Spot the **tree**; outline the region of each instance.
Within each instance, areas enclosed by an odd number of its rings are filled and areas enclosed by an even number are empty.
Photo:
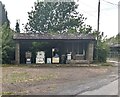
[[[1,1],[0,0],[1,9],[0,9],[2,12],[0,14],[2,15],[1,19],[2,21],[0,23],[0,27],[2,24],[3,26],[5,22],[7,26],[10,26],[10,21],[8,19],[7,13],[4,3],[3,5]]]
[[[29,20],[28,18],[29,21],[25,26],[26,31],[31,32],[38,33],[36,32],[41,33],[45,33],[50,32],[55,33],[53,32],[58,33],[68,33],[66,32],[71,33],[75,32],[82,33],[90,33],[92,31],[92,27],[90,25],[86,25],[84,22],[86,19],[83,15],[76,11],[76,10],[78,7],[78,5],[74,2],[37,2],[34,7],[31,12],[28,12],[28,16]]]
[[[108,43],[107,45],[106,39],[107,41],[106,36],[105,37],[103,32],[100,32],[94,31],[93,34],[97,39],[97,42],[95,48],[95,56],[94,57],[95,61],[100,62],[106,62],[109,50]]]
[[[5,63],[9,64],[7,63],[11,63],[12,60],[14,60],[14,46],[15,48],[14,43],[12,37],[14,33],[5,23],[0,29],[1,33],[0,34],[1,38],[0,43],[1,41],[2,47],[0,49],[2,52],[2,59],[1,57],[2,61],[3,65]]]
[[[20,33],[20,30],[18,20],[16,23],[15,30],[16,32]]]

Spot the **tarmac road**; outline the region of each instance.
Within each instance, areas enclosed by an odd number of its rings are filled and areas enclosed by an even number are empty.
[[[87,91],[83,93],[79,94],[80,95],[118,95],[118,80],[116,80],[114,81],[109,84],[102,87],[98,89],[96,89],[92,91]]]
[[[116,72],[116,75],[113,76],[116,76],[116,80],[111,82],[111,83],[108,84],[103,86],[102,87],[91,91],[87,91],[83,93],[79,94],[80,95],[119,95],[120,96],[119,92],[120,93],[118,82],[120,81],[119,75],[120,71],[120,62],[116,61],[110,61],[115,65],[113,66],[117,66],[118,75]],[[111,74],[111,76],[112,76],[112,75]]]

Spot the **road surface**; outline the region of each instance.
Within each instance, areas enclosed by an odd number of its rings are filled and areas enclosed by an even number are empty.
[[[92,91],[87,91],[83,93],[79,94],[80,95],[118,95],[118,80],[116,80],[114,81],[109,84],[102,87],[98,89],[96,89]]]

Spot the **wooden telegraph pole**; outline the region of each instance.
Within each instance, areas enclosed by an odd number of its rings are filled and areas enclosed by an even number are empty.
[[[99,33],[99,28],[100,16],[100,0],[99,0],[98,5],[98,17],[97,26],[97,30]]]
[[[100,18],[100,0],[98,2],[98,14],[97,27],[97,45],[98,47],[99,36],[99,30]],[[97,57],[96,55],[98,61],[98,48],[97,49]]]

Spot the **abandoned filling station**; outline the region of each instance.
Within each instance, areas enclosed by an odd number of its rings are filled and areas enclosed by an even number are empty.
[[[95,37],[91,34],[52,34],[54,35],[47,33],[48,34],[32,33],[15,33],[13,37],[14,40],[16,44],[15,53],[15,60],[16,64],[41,64],[54,64],[52,63],[60,64],[58,63],[63,64],[68,63],[66,64],[75,63],[90,63],[93,61],[94,49],[96,41]],[[34,52],[35,54],[33,57],[33,52],[31,52],[29,48],[33,45],[31,45],[32,42],[36,42],[49,43],[49,45],[44,47],[44,49],[39,49],[38,51]]]

